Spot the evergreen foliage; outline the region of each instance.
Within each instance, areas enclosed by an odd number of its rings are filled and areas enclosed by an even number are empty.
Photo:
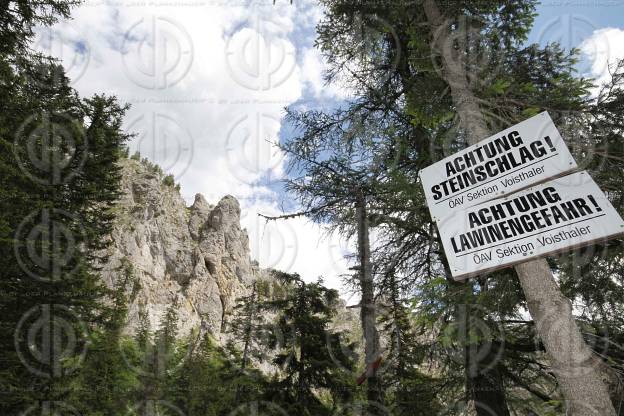
[[[163,179],[163,184],[170,187],[174,187],[175,183],[174,178],[174,176],[170,174],[168,175],[166,175]]]
[[[0,5],[0,335],[0,415],[18,415],[47,403],[63,402],[84,416],[157,414],[203,416],[257,413],[305,415],[359,414],[355,404],[368,398],[355,377],[364,370],[346,336],[333,328],[339,294],[318,283],[305,283],[299,275],[273,271],[275,282],[257,281],[226,320],[227,347],[222,347],[203,325],[184,337],[178,334],[177,304],[171,303],[154,331],[146,310],[140,310],[140,325],[134,337],[124,333],[129,307],[139,289],[129,260],[122,259],[113,288],[108,290],[97,273],[106,258],[121,176],[118,160],[125,157],[143,164],[167,186],[180,190],[173,177],[136,151],[130,156],[122,126],[127,107],[108,95],[79,98],[58,62],[29,49],[35,25],[49,25],[68,16],[74,0],[16,1]],[[457,105],[440,70],[440,55],[420,2],[322,0],[327,15],[318,27],[317,45],[329,61],[328,82],[343,83],[357,92],[351,101],[333,111],[288,109],[287,118],[299,135],[280,145],[289,156],[290,177],[285,186],[304,206],[303,215],[350,236],[356,232],[356,205],[360,197],[367,203],[368,219],[380,236],[373,257],[378,326],[384,341],[379,406],[396,415],[462,414],[472,402],[478,414],[563,415],[565,407],[533,322],[525,317],[526,300],[512,270],[502,270],[461,285],[452,280],[417,178],[422,168],[466,146],[466,132],[457,116]],[[457,39],[445,47],[468,57],[470,85],[493,132],[548,109],[581,165],[589,170],[618,210],[624,213],[624,147],[624,63],[613,68],[612,81],[593,96],[591,80],[580,78],[574,70],[578,55],[557,45],[525,45],[535,14],[535,1],[504,2],[457,0],[439,5]],[[624,343],[624,244],[616,241],[562,254],[550,260],[565,295],[573,301],[579,324],[611,389],[616,409],[624,394],[617,378],[624,369],[624,356],[618,347]],[[32,350],[49,348],[56,341],[72,350],[37,360]],[[32,332],[47,325],[61,334],[59,339]]]
[[[101,282],[96,269],[107,242],[112,220],[111,208],[118,196],[119,171],[115,163],[123,153],[128,136],[120,130],[125,108],[112,97],[96,96],[82,100],[71,87],[62,67],[52,59],[33,53],[28,46],[35,25],[52,23],[67,16],[75,2],[50,0],[41,2],[8,2],[1,13],[0,84],[0,248],[3,276],[0,282],[0,354],[2,361],[0,372],[0,414],[17,414],[42,403],[63,400],[76,381],[77,370],[83,364],[84,352],[90,342],[100,345],[102,333],[97,333],[111,312],[105,300],[111,293]],[[62,353],[54,348],[53,341],[71,349]],[[44,324],[38,334],[31,332],[40,323]],[[44,338],[47,330],[51,330],[53,338]]]
[[[557,43],[543,46],[524,44],[535,13],[535,2],[436,2],[452,34],[448,44],[436,44],[441,38],[432,33],[421,3],[324,1],[326,16],[319,26],[317,43],[330,65],[326,81],[344,84],[356,92],[350,102],[332,112],[291,108],[286,116],[298,131],[297,136],[280,145],[289,156],[291,176],[285,186],[303,205],[302,214],[349,235],[354,232],[353,197],[354,182],[367,187],[369,219],[381,237],[373,254],[377,298],[411,299],[410,314],[420,333],[435,334],[435,338],[417,340],[444,383],[438,392],[448,408],[461,408],[477,402],[479,415],[537,411],[561,400],[532,323],[524,319],[525,299],[513,270],[508,269],[480,277],[465,285],[452,280],[417,178],[420,169],[466,146],[466,133],[457,115],[456,104],[441,70],[440,55],[445,53],[468,68],[470,89],[494,132],[548,109],[580,164],[585,163],[621,211],[620,193],[610,181],[621,160],[613,143],[621,141],[622,113],[614,113],[621,99],[622,79],[617,70],[600,98],[590,96],[591,81],[577,76],[574,69],[577,51],[563,51]],[[623,328],[613,320],[620,302],[619,251],[622,243],[614,242],[560,256],[551,266],[561,271],[562,290],[583,310],[583,327],[594,348],[611,367],[620,367],[618,348],[605,348],[607,326],[611,339],[618,339]],[[599,274],[612,302],[600,312],[605,302],[592,274]],[[396,314],[389,326],[402,327],[402,314]],[[621,391],[612,397],[616,406],[622,399]]]
[[[287,414],[315,415],[326,415],[351,399],[353,379],[349,380],[349,376],[354,364],[339,346],[341,341],[340,334],[330,330],[329,325],[335,311],[338,293],[322,286],[321,282],[315,283],[306,283],[296,274],[289,274],[275,271],[274,276],[288,288],[284,296],[268,300],[260,304],[260,308],[276,314],[275,320],[269,325],[270,335],[265,341],[276,353],[273,363],[283,370],[283,377],[272,380],[268,395],[268,400],[282,403]],[[330,399],[328,403],[323,401],[317,391],[326,391]],[[343,366],[336,366],[337,361]]]

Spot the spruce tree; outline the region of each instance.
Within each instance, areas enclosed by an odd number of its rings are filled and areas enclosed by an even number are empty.
[[[368,166],[367,181],[375,185],[368,199],[371,221],[382,236],[372,254],[379,295],[391,290],[381,277],[388,270],[395,270],[403,292],[414,298],[418,324],[440,334],[440,341],[457,347],[436,358],[448,365],[445,377],[458,382],[447,390],[455,397],[477,407],[478,414],[507,414],[507,395],[516,396],[515,386],[527,390],[533,400],[544,402],[561,399],[544,388],[535,388],[513,372],[528,356],[535,379],[552,386],[557,383],[544,365],[543,346],[536,338],[533,322],[522,323],[521,312],[526,306],[524,293],[511,269],[483,276],[467,284],[453,283],[418,181],[418,170],[466,146],[474,135],[482,138],[547,108],[580,160],[584,159],[582,148],[595,142],[590,132],[594,123],[601,125],[604,136],[618,137],[619,116],[607,110],[617,106],[614,93],[611,104],[599,106],[589,95],[590,81],[574,76],[575,51],[565,52],[556,45],[523,45],[534,15],[535,2],[457,2],[438,5],[445,19],[435,32],[422,3],[359,2],[326,0],[326,17],[318,27],[318,44],[330,64],[327,81],[346,83],[356,92],[350,102],[332,113],[313,110],[299,112],[291,108],[289,118],[300,133],[282,146],[294,159],[291,163],[292,178],[286,185],[302,202],[304,213],[317,222],[332,224],[344,230],[349,211],[342,196],[350,188],[337,166]],[[447,77],[455,69],[443,61],[448,58],[463,70],[464,90],[472,92],[470,100],[457,100],[457,84]],[[485,116],[487,129],[472,128],[476,118]],[[460,108],[476,102],[481,110],[469,112]],[[603,122],[608,115],[618,121],[608,126]],[[456,377],[458,364],[465,374],[465,380]],[[344,159],[345,149],[360,158]],[[443,318],[444,332],[433,324]],[[474,336],[479,327],[490,328],[484,333]],[[520,404],[514,399],[514,406],[527,407],[527,401]],[[464,357],[455,357],[454,349]]]
[[[345,356],[338,346],[340,342],[340,334],[330,330],[329,325],[334,313],[338,296],[336,291],[325,288],[319,283],[306,283],[296,274],[274,272],[275,277],[288,288],[283,297],[264,301],[259,307],[276,314],[272,327],[273,337],[268,339],[268,347],[275,349],[276,355],[272,362],[284,372],[270,383],[265,393],[266,399],[279,404],[287,414],[316,415],[330,414],[332,410],[347,402],[352,394],[349,385],[354,382],[348,378],[350,369],[352,365],[350,357]],[[331,401],[327,403],[321,397],[319,393],[324,391],[328,393]],[[342,367],[337,366],[335,360],[342,362]],[[330,350],[339,355],[332,357]]]
[[[66,400],[68,389],[79,371],[88,348],[88,333],[105,319],[107,307],[103,300],[110,293],[102,284],[96,271],[97,253],[93,250],[104,248],[111,219],[110,208],[117,197],[118,180],[115,164],[128,137],[119,129],[124,110],[113,98],[95,97],[91,100],[81,100],[70,86],[62,67],[54,60],[32,52],[29,48],[35,24],[53,24],[57,19],[67,17],[73,1],[5,2],[0,15],[2,45],[0,49],[0,191],[0,248],[3,277],[0,281],[0,329],[1,333],[0,352],[3,358],[0,386],[3,393],[0,408],[1,414],[17,414],[33,406],[45,406]]]
[[[384,307],[379,322],[381,332],[386,340],[388,347],[384,359],[383,381],[386,385],[384,389],[387,393],[387,406],[397,415],[428,415],[440,413],[442,407],[436,395],[436,390],[444,381],[425,374],[421,369],[423,367],[426,350],[416,330],[409,304],[401,295],[395,277],[388,272],[385,277],[390,288],[384,300]]]
[[[131,338],[123,333],[127,320],[128,303],[132,301],[137,289],[132,267],[127,259],[123,259],[118,270],[119,275],[111,296],[112,303],[103,323],[89,334],[90,345],[83,365],[78,376],[72,383],[70,393],[70,403],[83,415],[95,416],[125,413],[136,398],[136,392],[139,386],[138,373],[133,369],[138,365],[140,353],[137,343]]]

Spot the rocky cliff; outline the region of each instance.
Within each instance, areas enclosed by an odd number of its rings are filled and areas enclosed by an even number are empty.
[[[187,206],[170,178],[166,178],[155,165],[126,158],[122,163],[123,171],[122,188],[123,196],[117,209],[117,220],[112,234],[113,244],[109,251],[110,257],[102,272],[105,282],[111,286],[119,275],[118,269],[125,257],[130,263],[141,287],[129,308],[128,331],[133,331],[138,326],[140,313],[144,313],[148,317],[151,328],[156,328],[169,305],[177,304],[180,335],[188,334],[191,329],[202,326],[219,338],[224,319],[233,306],[237,297],[245,293],[250,282],[265,273],[259,269],[257,263],[251,261],[247,233],[240,226],[240,205],[233,196],[225,196],[215,205],[208,203],[201,194],[196,194],[193,205]]]

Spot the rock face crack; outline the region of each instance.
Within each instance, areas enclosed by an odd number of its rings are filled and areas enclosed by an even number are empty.
[[[218,337],[225,325],[228,313],[235,303],[236,298],[247,293],[250,283],[255,279],[266,274],[250,258],[247,232],[240,227],[240,205],[233,196],[225,196],[215,205],[209,204],[202,195],[197,194],[192,205],[188,207],[176,188],[163,184],[163,175],[148,165],[139,161],[127,159],[122,161],[123,173],[121,184],[122,196],[116,211],[116,221],[112,234],[113,243],[108,252],[108,261],[102,265],[102,275],[107,285],[112,287],[119,275],[118,268],[125,257],[131,263],[140,288],[130,306],[126,332],[134,332],[138,326],[140,311],[146,311],[152,329],[157,328],[169,305],[175,301],[179,307],[178,313],[180,329],[179,334],[184,335],[201,325],[203,319],[206,328]]]

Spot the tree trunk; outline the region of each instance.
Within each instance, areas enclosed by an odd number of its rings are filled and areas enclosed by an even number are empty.
[[[254,314],[255,316],[256,300],[256,282],[254,281],[252,285],[252,291],[250,297],[250,303],[246,307],[247,317],[246,317],[243,341],[244,341],[243,353],[241,361],[241,370],[244,371],[247,367],[249,352],[252,337]],[[241,398],[241,389],[239,384],[237,384],[235,396],[235,400],[238,404]]]
[[[380,352],[380,346],[378,333],[376,327],[376,313],[374,299],[374,289],[371,265],[370,260],[370,246],[368,228],[369,227],[367,213],[365,196],[358,190],[356,210],[357,222],[359,269],[361,293],[361,321],[365,345],[365,370],[367,386],[368,415],[376,415],[379,411],[379,407],[375,404],[381,404],[381,397],[380,384],[375,371],[373,364],[379,356]]]
[[[494,413],[499,416],[509,416],[502,376],[498,365],[491,362],[492,354],[487,353],[485,357],[481,358],[481,352],[488,347],[481,344],[477,346],[472,346],[463,349],[465,369],[466,404],[472,400],[479,404],[476,408],[477,416],[490,416]],[[409,66],[409,57],[400,51],[408,51],[409,35],[399,32],[397,37],[400,46],[396,45],[394,41],[390,40],[389,44],[396,49],[394,53],[398,56],[398,62],[396,70],[404,91],[408,91],[411,87],[411,80],[413,76]],[[467,306],[458,304],[455,314],[455,319],[463,327],[462,336],[466,342],[468,334],[468,323]],[[445,264],[446,276],[451,285],[459,285],[452,278],[449,267]],[[414,143],[425,145],[425,141],[414,138]],[[440,248],[442,245],[441,239],[439,240]],[[472,290],[466,286],[465,290]]]
[[[256,282],[253,282],[252,287],[252,292],[250,296],[250,304],[246,306],[248,307],[248,313],[245,325],[244,343],[243,354],[242,358],[241,369],[246,369],[248,360],[249,347],[251,342],[252,333],[253,327],[253,323],[255,311],[256,293]]]
[[[490,343],[479,343],[477,348],[469,348],[468,357],[468,370],[471,391],[470,394],[474,401],[477,416],[489,416],[493,415],[502,416],[510,416],[507,404],[503,380],[499,366],[499,363],[495,362],[499,359],[495,351],[495,347]],[[475,350],[479,351],[479,356],[475,357],[473,353],[471,353]],[[482,351],[486,351],[485,356],[481,356]]]
[[[580,415],[588,416],[601,415],[611,416],[616,414],[610,398],[607,387],[600,375],[600,363],[585,342],[573,317],[571,302],[560,292],[545,258],[520,264],[515,268],[525,295],[530,313],[535,322],[537,331],[550,358],[552,367],[565,400],[568,414],[573,416]]]
[[[563,296],[545,259],[537,259],[518,265],[515,269],[524,292],[528,307],[549,357],[561,391],[566,401],[567,414],[571,416],[616,416],[606,387],[593,363],[593,354],[585,342],[574,320],[570,301]],[[453,100],[456,106],[462,128],[467,133],[469,143],[473,144],[489,136],[490,132],[475,97],[468,84],[466,71],[462,54],[448,49],[440,51],[443,65],[444,76],[450,87]],[[448,39],[447,23],[441,14],[435,0],[425,0],[423,5],[434,40],[443,41]],[[454,58],[449,55],[456,52]],[[437,47],[434,41],[433,50]]]
[[[467,401],[472,400],[477,416],[509,416],[503,379],[498,361],[500,357],[498,346],[491,342],[480,342],[476,344],[468,343],[470,334],[480,329],[474,326],[469,305],[459,305],[456,311],[456,315],[459,320],[460,328],[460,333],[466,346],[464,350],[464,361],[466,376],[466,383]],[[476,316],[477,321],[482,317]]]

